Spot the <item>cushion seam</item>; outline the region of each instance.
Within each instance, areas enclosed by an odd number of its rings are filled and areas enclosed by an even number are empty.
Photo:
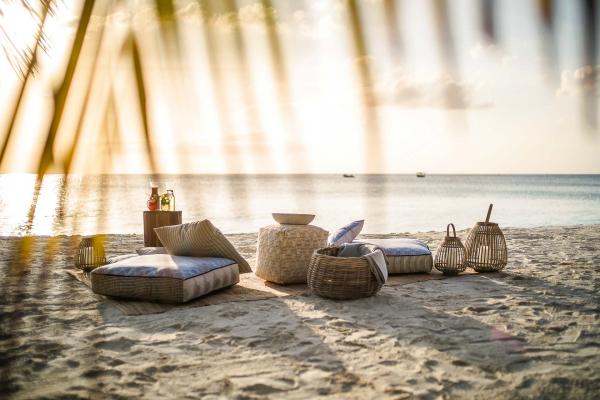
[[[97,273],[94,275],[100,276],[104,275],[105,276],[110,276],[126,278],[149,279],[161,278],[164,279],[172,279],[180,281],[183,281],[201,276],[216,270],[227,267],[238,263],[234,262],[233,263],[215,268],[205,272],[186,278],[181,278],[161,276],[150,276],[128,275],[123,275],[104,273]]]

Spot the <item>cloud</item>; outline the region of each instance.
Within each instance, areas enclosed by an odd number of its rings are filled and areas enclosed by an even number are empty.
[[[600,65],[594,66],[585,66],[571,70],[564,70],[561,75],[561,81],[560,86],[557,90],[556,94],[562,96],[588,94],[592,94],[596,96],[600,96],[600,91],[598,87],[598,83],[600,76]]]
[[[275,21],[279,22],[279,18],[277,10],[273,8],[267,9],[259,2],[255,2],[240,7],[235,10],[228,11],[219,6],[210,11],[210,15],[207,15],[209,23],[213,24],[215,27],[227,29],[238,23],[243,25],[258,24],[264,24],[267,10],[272,14]],[[176,11],[177,17],[182,20],[189,19],[196,21],[202,16],[203,8],[198,2],[192,2],[183,6]]]
[[[380,81],[375,87],[375,91],[381,103],[414,108],[426,107],[453,109],[484,108],[489,107],[490,103],[475,99],[475,95],[479,88],[475,85],[446,76],[434,77],[430,79],[417,79],[406,74],[399,68],[390,76]]]

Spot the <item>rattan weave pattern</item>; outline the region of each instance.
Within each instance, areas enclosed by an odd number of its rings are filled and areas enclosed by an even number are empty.
[[[337,257],[340,247],[328,247],[317,250],[313,255],[309,266],[307,275],[308,285],[312,292],[320,296],[335,299],[353,299],[372,296],[380,290],[383,285],[377,280],[372,272],[368,261],[363,257]]]
[[[467,268],[465,247],[463,245],[460,239],[456,235],[454,224],[450,223],[447,227],[447,235],[437,249],[434,264],[435,268],[446,275],[456,275],[463,271]],[[453,230],[453,236],[450,236],[449,229],[451,226]]]
[[[507,264],[507,249],[504,234],[496,223],[477,222],[471,230],[465,244],[468,266],[479,272],[493,272],[502,270]]]
[[[169,303],[182,303],[211,292],[218,289],[231,286],[239,282],[239,270],[237,264],[232,264],[186,280],[168,277],[121,276],[95,273],[91,273],[90,278],[92,290],[98,294],[109,296]]]
[[[106,264],[106,257],[103,243],[104,239],[100,234],[96,236],[86,237],[81,240],[75,255],[75,263],[77,268],[87,272],[91,271],[96,268],[105,264]]]
[[[507,264],[507,248],[505,238],[497,223],[489,222],[493,206],[494,205],[490,203],[485,222],[477,222],[470,231],[465,244],[467,261],[467,265],[478,272],[496,272],[502,270]]]
[[[276,224],[261,228],[259,232],[257,252],[257,264],[256,275],[268,281],[280,284],[305,283],[307,275],[308,266],[312,255],[315,250],[326,245],[328,232],[319,227],[312,225],[286,225]]]

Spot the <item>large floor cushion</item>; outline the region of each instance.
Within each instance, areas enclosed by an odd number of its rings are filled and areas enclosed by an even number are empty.
[[[306,283],[308,267],[314,251],[326,245],[328,232],[314,225],[281,225],[277,224],[261,228],[259,232],[257,254],[257,264],[256,275],[268,281],[280,284]]]
[[[205,257],[220,257],[232,259],[238,264],[240,273],[250,273],[252,271],[248,263],[235,248],[231,242],[208,220],[202,220],[183,224],[153,228],[156,234],[168,254],[178,256]]]
[[[109,296],[140,299],[150,301],[181,303],[207,294],[216,290],[234,285],[239,282],[239,272],[237,262],[226,258],[173,256],[166,254],[152,254],[132,257],[97,268],[91,272],[91,282],[92,290],[96,293]]]
[[[429,248],[425,242],[415,239],[403,238],[391,239],[364,239],[359,242],[373,244],[382,248],[389,261],[388,272],[390,274],[423,273],[427,273],[431,271],[433,264],[433,260],[431,252]]]

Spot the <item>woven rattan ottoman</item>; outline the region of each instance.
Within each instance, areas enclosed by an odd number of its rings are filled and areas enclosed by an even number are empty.
[[[313,253],[316,249],[326,246],[328,232],[314,225],[292,225],[276,224],[260,228],[258,242],[256,275],[268,281],[280,284],[306,283],[308,266]]]

